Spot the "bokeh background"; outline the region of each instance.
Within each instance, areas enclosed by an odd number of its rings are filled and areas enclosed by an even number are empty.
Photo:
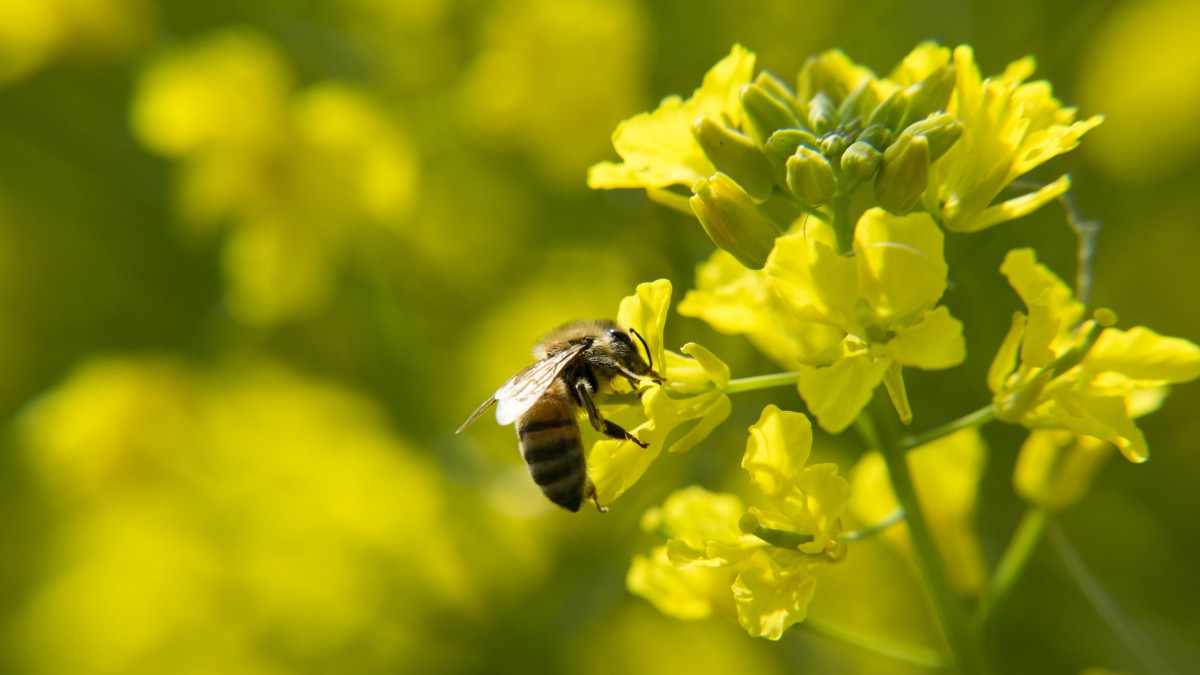
[[[639,281],[673,278],[678,302],[711,247],[694,221],[649,204],[641,194],[587,191],[586,167],[613,156],[608,139],[619,120],[698,86],[702,74],[738,41],[759,54],[759,65],[791,79],[808,54],[836,46],[882,74],[921,40],[971,44],[986,75],[1029,53],[1062,100],[1108,119],[1077,151],[1048,165],[1042,179],[1070,170],[1080,212],[1104,222],[1095,261],[1094,304],[1115,308],[1123,326],[1147,325],[1165,334],[1200,339],[1200,78],[1200,6],[1189,0],[1068,2],[596,0],[256,0],[0,0],[0,533],[0,671],[31,674],[206,673],[419,673],[910,672],[796,628],[777,643],[753,639],[724,617],[685,624],[665,617],[623,587],[629,557],[652,544],[636,522],[644,510],[684,484],[736,490],[745,430],[768,400],[803,409],[790,391],[739,395],[727,425],[690,455],[665,457],[605,515],[556,511],[527,479],[510,430],[486,422],[457,437],[452,432],[476,404],[529,360],[528,348],[545,330],[573,317],[609,316]],[[1074,673],[1092,665],[1134,672],[1186,672],[1200,663],[1198,591],[1200,387],[1189,385],[1143,422],[1153,456],[1145,466],[1110,460],[1085,502],[1060,515],[1061,526],[1134,629],[1132,638],[1099,618],[1051,548],[1043,546],[987,637],[1005,670]],[[1026,219],[948,243],[955,283],[946,301],[968,323],[971,360],[955,372],[911,376],[917,427],[929,428],[987,402],[981,376],[1018,303],[995,272],[1006,248],[1030,244],[1067,279],[1074,277],[1074,242],[1056,205]],[[936,645],[927,607],[905,561],[868,542],[822,577],[812,612],[887,638]],[[1022,511],[1009,485],[1019,431],[988,429],[992,451],[977,515],[985,553],[994,561]],[[738,377],[775,370],[742,342],[677,316],[668,324],[668,346],[697,340],[723,356]],[[862,448],[834,439],[818,439],[817,457],[850,465]]]

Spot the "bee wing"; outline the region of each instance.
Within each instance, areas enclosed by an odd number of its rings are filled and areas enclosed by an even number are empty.
[[[499,403],[496,414],[497,422],[506,426],[531,407],[560,374],[564,368],[576,358],[583,349],[584,345],[573,345],[567,349],[533,364],[520,371],[477,408],[455,433],[460,432],[475,421],[494,405]]]
[[[585,348],[584,344],[576,344],[556,354],[533,364],[520,372],[499,389],[493,397],[498,403],[496,414],[497,422],[503,426],[511,423],[531,407],[552,384],[565,368],[576,359]]]

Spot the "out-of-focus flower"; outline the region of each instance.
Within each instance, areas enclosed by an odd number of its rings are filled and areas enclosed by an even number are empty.
[[[1187,171],[1200,153],[1200,128],[1194,122],[1200,118],[1200,79],[1188,75],[1200,71],[1200,50],[1194,48],[1194,36],[1200,21],[1200,5],[1189,0],[1151,0],[1115,6],[1089,34],[1087,49],[1079,56],[1078,87],[1080,99],[1088,108],[1106,111],[1106,131],[1089,141],[1087,151],[1091,160],[1115,182],[1153,185]]]
[[[118,55],[130,52],[150,35],[153,23],[153,7],[145,0],[5,0],[0,23],[0,84],[21,78],[62,56]]]
[[[1099,327],[1093,320],[1081,321],[1084,309],[1065,284],[1046,267],[1038,263],[1031,248],[1010,251],[1000,269],[1028,307],[1028,315],[1015,313],[1012,327],[994,360],[988,378],[998,419],[1032,428],[1064,429],[1114,444],[1130,461],[1141,462],[1148,458],[1148,444],[1133,419],[1159,408],[1168,384],[1200,378],[1200,348],[1187,340],[1162,336],[1142,326],[1125,331],[1107,327],[1094,336]]]
[[[339,267],[353,245],[370,228],[394,229],[411,213],[416,201],[416,160],[406,138],[374,102],[354,88],[325,82],[296,93],[288,66],[272,42],[250,31],[227,31],[162,56],[143,73],[134,104],[133,119],[138,136],[153,150],[181,161],[179,208],[188,224],[210,228],[228,224],[231,230],[224,253],[231,307],[240,318],[250,323],[271,323],[315,311],[332,294]]]
[[[695,486],[673,493],[660,508],[647,512],[642,526],[669,539],[664,547],[655,548],[650,557],[636,557],[628,578],[629,590],[654,602],[663,612],[682,618],[699,618],[728,606],[726,598],[731,591],[739,623],[752,635],[777,640],[789,626],[804,620],[816,586],[815,570],[844,554],[844,545],[834,538],[840,531],[840,517],[849,499],[849,486],[832,464],[805,466],[811,448],[812,430],[805,415],[783,411],[772,405],[765,408],[758,423],[752,427],[742,465],[749,473],[752,481],[768,498],[773,508],[746,508],[738,496],[712,493]]]
[[[532,156],[548,178],[578,189],[580,172],[604,153],[611,124],[639,104],[646,75],[643,67],[646,18],[640,4],[627,0],[583,0],[565,3],[552,0],[498,2],[484,24],[482,51],[465,75],[462,90],[462,123],[484,134],[490,142],[507,144]]]
[[[1025,500],[1051,510],[1061,510],[1081,500],[1085,495],[1095,475],[1112,452],[1112,445],[1105,441],[1059,429],[1033,429],[1022,446],[1014,471],[1013,482],[1017,493]]]
[[[903,365],[927,369],[945,369],[961,363],[966,354],[959,321],[937,303],[946,287],[947,268],[943,255],[943,234],[927,213],[898,216],[873,208],[863,215],[857,225],[852,256],[838,256],[831,243],[828,228],[809,228],[807,233],[786,235],[778,240],[765,269],[777,293],[797,319],[835,328],[834,339],[819,350],[801,356],[799,391],[825,430],[841,432],[854,420],[882,381],[886,385],[902,421],[911,420],[901,373]]]
[[[498,592],[543,567],[537,550],[518,532],[484,520],[470,541],[452,533],[453,503],[438,471],[391,432],[380,409],[345,390],[304,379],[276,365],[241,362],[205,372],[172,358],[128,358],[91,361],[34,406],[19,420],[28,462],[51,517],[42,573],[15,625],[24,673],[282,672],[321,662],[343,672],[401,666],[419,654],[429,612],[448,606],[471,611],[488,592]],[[519,559],[521,564],[474,566],[468,561],[485,557],[463,550],[484,544]]]
[[[639,285],[635,293],[621,301],[617,322],[634,329],[645,338],[654,367],[665,380],[665,385],[650,388],[641,394],[641,406],[614,407],[605,415],[626,426],[641,421],[630,431],[650,447],[642,448],[631,442],[608,439],[596,441],[588,457],[589,472],[597,491],[597,502],[604,505],[612,502],[637,481],[663,449],[676,453],[685,452],[708,436],[729,414],[731,405],[724,390],[729,380],[729,368],[707,349],[695,343],[684,344],[679,355],[663,348],[663,334],[672,288],[670,281],[664,279]]]
[[[672,186],[690,188],[698,179],[710,176],[717,170],[707,157],[693,134],[693,123],[705,115],[730,126],[739,127],[743,118],[739,96],[740,89],[749,82],[754,68],[755,55],[736,44],[730,54],[719,62],[705,75],[702,85],[686,101],[677,95],[665,98],[653,112],[639,114],[622,122],[613,134],[613,144],[623,163],[602,162],[590,168],[587,185],[593,188],[645,188],[649,195],[686,212],[690,211],[684,198],[666,189]]]
[[[1053,96],[1047,81],[1024,82],[1034,70],[1034,60],[1028,57],[1010,64],[1003,74],[982,79],[969,46],[959,46],[954,51],[953,60],[956,82],[949,108],[962,124],[962,136],[943,158],[930,168],[929,188],[924,197],[924,205],[947,229],[958,232],[974,232],[1032,212],[1065,192],[1070,180],[1064,175],[1039,189],[993,204],[994,200],[1017,178],[1052,158],[1076,148],[1081,136],[1102,122],[1100,115],[1076,122],[1076,109],[1063,107]]]
[[[987,568],[974,520],[980,478],[986,463],[987,449],[976,428],[969,428],[910,451],[907,457],[919,499],[953,583],[962,592],[973,595],[980,593],[987,576]],[[852,496],[848,508],[861,523],[879,523],[894,512],[898,505],[890,483],[884,458],[878,451],[872,451],[861,458],[852,471]],[[891,544],[906,550],[912,550],[907,529],[891,528],[882,534]]]

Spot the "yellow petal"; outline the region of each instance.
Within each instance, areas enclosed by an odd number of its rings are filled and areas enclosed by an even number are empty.
[[[617,320],[620,324],[637,330],[646,341],[655,367],[660,367],[664,362],[663,349],[663,334],[672,292],[672,282],[666,278],[652,282],[639,284],[634,295],[625,297],[620,303]]]
[[[965,342],[962,332],[962,323],[951,315],[946,306],[940,306],[923,314],[919,323],[898,333],[887,345],[889,354],[900,364],[930,370],[944,369],[959,365],[965,360],[966,352]]]
[[[750,427],[746,449],[741,465],[750,475],[751,481],[770,498],[777,499],[796,486],[807,461],[812,445],[812,425],[804,414],[788,411],[783,411],[772,404],[764,408],[758,421]]]
[[[929,214],[921,212],[899,217],[876,207],[864,213],[856,227],[854,256],[858,264],[858,284],[861,297],[865,298],[880,319],[887,322],[908,321],[933,306],[945,290],[948,270],[943,253],[943,234]]]
[[[1127,331],[1111,328],[1105,329],[1085,358],[1084,363],[1089,370],[1102,371],[1111,370],[1133,379],[1179,383],[1200,377],[1200,348],[1188,340],[1163,336],[1146,327],[1136,327]]]
[[[875,388],[881,381],[890,363],[888,359],[872,360],[864,352],[842,358],[829,367],[800,366],[799,390],[810,410],[816,417],[822,428],[831,433],[839,433],[851,424],[871,398]]]
[[[785,569],[774,564],[765,553],[755,558],[756,563],[742,570],[732,586],[740,624],[751,635],[777,641],[788,627],[806,619],[808,606],[814,596],[816,580],[806,569]]]

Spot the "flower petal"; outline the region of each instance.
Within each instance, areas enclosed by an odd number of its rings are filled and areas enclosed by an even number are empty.
[[[881,381],[890,364],[890,359],[872,359],[862,352],[841,358],[828,367],[799,366],[801,377],[798,388],[809,409],[816,417],[822,428],[831,433],[839,433],[852,423],[871,398],[876,387]]]
[[[946,306],[939,306],[923,315],[919,323],[898,333],[887,345],[889,354],[900,364],[928,370],[939,370],[959,365],[965,360],[966,354],[965,340],[962,331],[962,323],[952,316]]]
[[[1102,371],[1110,370],[1135,380],[1145,380],[1178,383],[1192,380],[1200,376],[1200,348],[1188,340],[1163,336],[1146,327],[1136,327],[1126,331],[1110,328],[1103,331],[1083,361],[1087,370]]]
[[[786,569],[776,564],[764,553],[754,559],[756,563],[743,569],[738,575],[732,587],[740,624],[750,635],[778,640],[788,627],[806,619],[808,606],[814,596],[816,581],[815,577],[804,568]]]
[[[776,501],[795,488],[806,465],[812,444],[812,427],[807,417],[800,413],[782,410],[772,404],[764,408],[758,421],[750,427],[746,449],[741,465],[750,475],[751,481],[770,498]]]

